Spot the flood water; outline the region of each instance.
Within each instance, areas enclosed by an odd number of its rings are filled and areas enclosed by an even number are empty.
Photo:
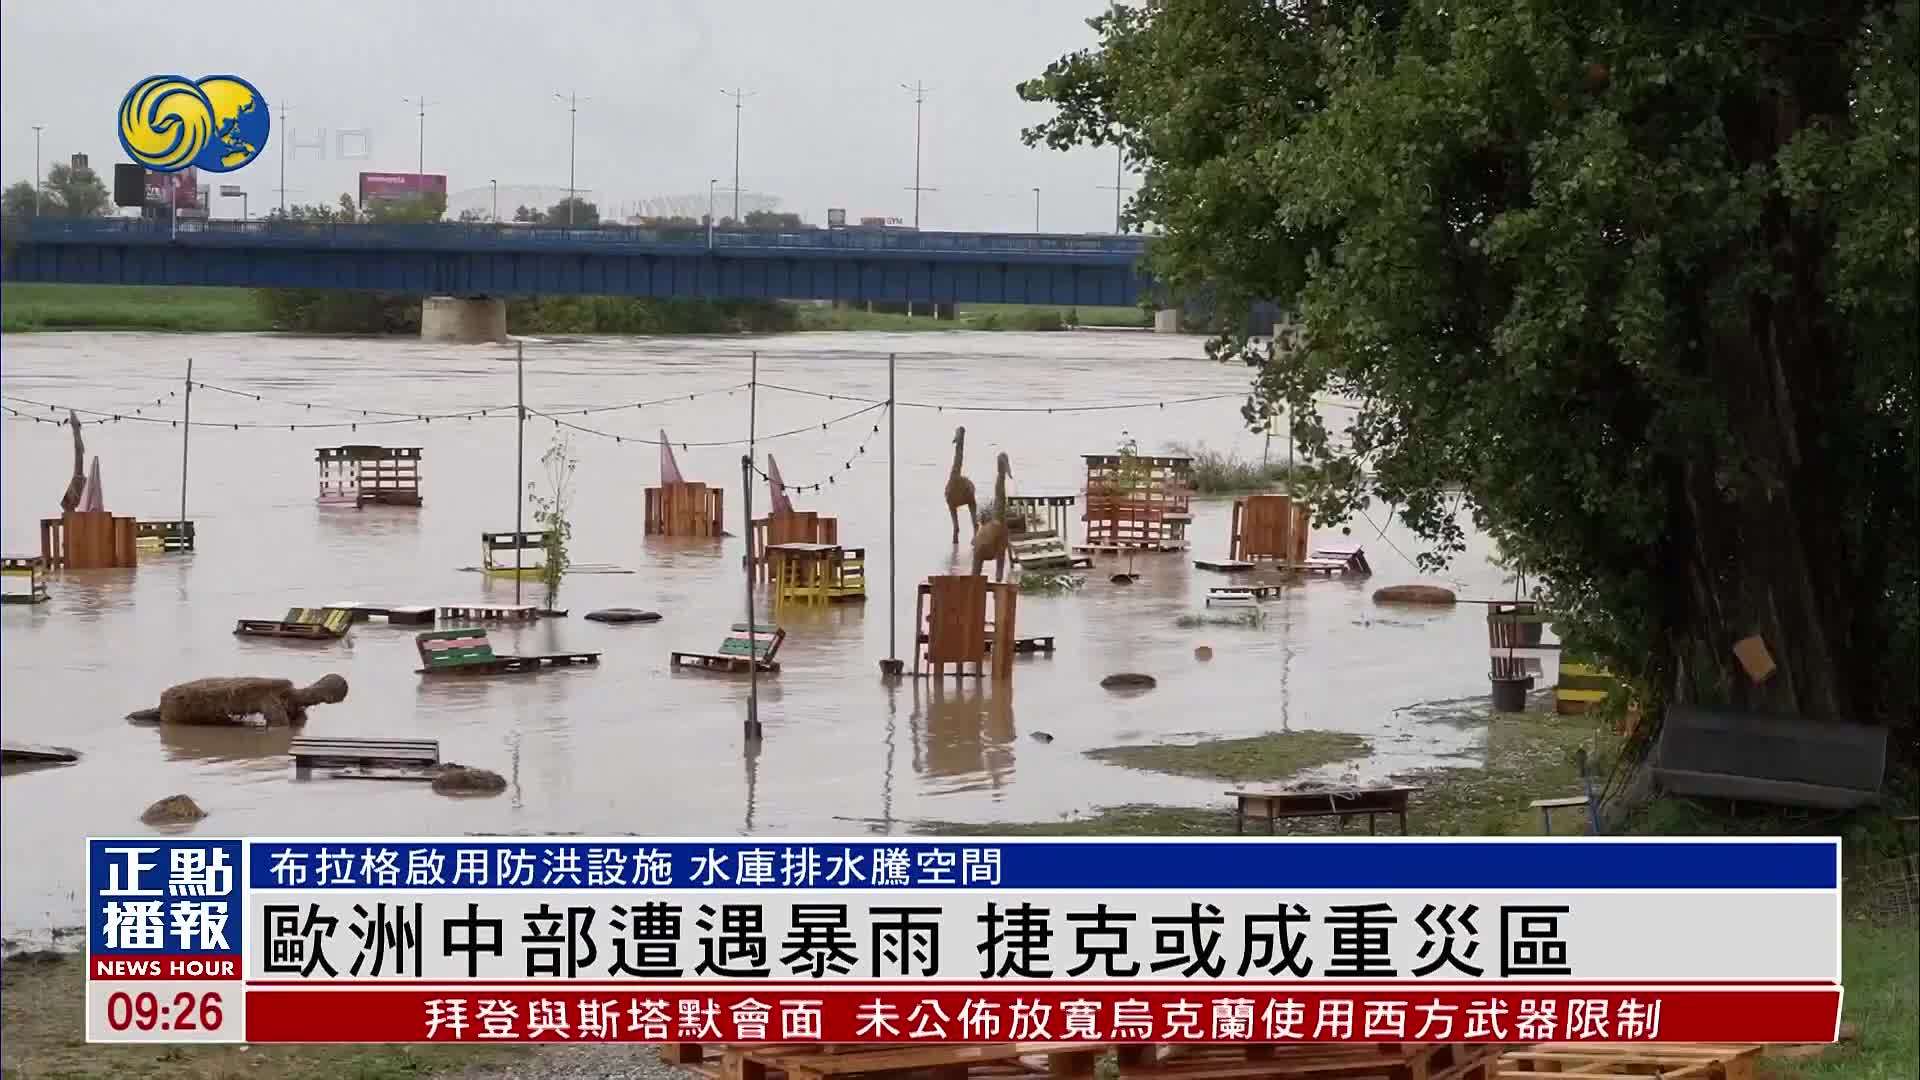
[[[868,548],[869,600],[825,609],[782,608],[783,671],[759,683],[765,742],[752,754],[742,744],[747,678],[669,671],[671,650],[712,651],[743,612],[742,541],[663,540],[642,535],[643,488],[658,481],[658,448],[577,432],[573,559],[634,571],[570,576],[560,601],[573,617],[491,631],[499,652],[602,651],[600,666],[509,678],[427,681],[418,677],[412,627],[358,625],[345,642],[318,645],[233,636],[234,621],[343,600],[403,604],[512,600],[513,583],[461,570],[480,563],[479,532],[513,528],[515,428],[510,415],[334,430],[194,427],[186,512],[198,525],[197,553],[142,556],[137,570],[55,574],[51,603],[0,610],[0,710],[7,739],[77,748],[79,765],[10,774],[1,783],[4,931],[10,936],[79,921],[84,836],[147,833],[137,816],[156,798],[183,791],[210,813],[198,830],[215,835],[547,833],[830,834],[908,828],[916,821],[1037,821],[1128,803],[1217,804],[1224,784],[1120,769],[1082,756],[1093,747],[1294,729],[1346,730],[1372,739],[1372,756],[1325,770],[1362,781],[1478,751],[1483,731],[1434,719],[1416,705],[1486,694],[1482,608],[1381,610],[1368,600],[1377,585],[1425,580],[1403,558],[1418,547],[1382,506],[1350,524],[1376,571],[1371,581],[1310,580],[1265,603],[1261,627],[1176,628],[1225,577],[1193,568],[1192,557],[1226,557],[1231,500],[1196,499],[1191,553],[1138,556],[1131,587],[1107,580],[1126,560],[1104,559],[1077,593],[1020,599],[1019,633],[1057,635],[1057,654],[1019,658],[1011,686],[882,684],[876,663],[889,654],[887,430],[884,411],[819,429],[862,404],[763,388],[756,403],[759,433],[802,432],[764,441],[791,485],[835,480],[796,505],[839,517],[841,543]],[[910,658],[915,583],[963,566],[967,532],[955,548],[942,496],[956,424],[968,427],[966,470],[986,499],[997,452],[1011,456],[1014,494],[1080,493],[1083,452],[1112,452],[1125,434],[1152,453],[1179,439],[1259,459],[1264,442],[1243,430],[1237,397],[1152,408],[1050,414],[964,411],[961,406],[1152,402],[1245,391],[1248,369],[1207,363],[1200,338],[1134,333],[951,333],[704,339],[527,340],[525,374],[528,405],[546,412],[698,394],[746,382],[755,348],[762,382],[854,398],[885,398],[888,352],[896,352],[899,400],[947,405],[898,412],[899,656]],[[1,372],[7,397],[174,418],[187,357],[197,379],[252,395],[197,391],[195,424],[359,423],[358,409],[445,414],[513,403],[512,348],[266,335],[9,334]],[[304,683],[331,671],[350,680],[349,698],[313,711],[308,734],[439,739],[444,759],[496,769],[511,785],[496,799],[449,799],[420,784],[292,779],[286,731],[138,727],[122,718],[176,682],[212,675],[282,676]],[[686,478],[725,485],[730,531],[740,527],[740,446],[697,446],[745,437],[750,397],[740,390],[571,418],[634,440],[669,432]],[[85,428],[88,455],[100,455],[108,509],[145,520],[179,516],[182,432],[169,424],[129,421]],[[37,520],[56,514],[72,463],[66,428],[13,420],[0,425],[5,552],[37,552]],[[423,447],[423,508],[316,506],[316,446],[369,442]],[[1488,597],[1501,583],[1480,541],[1439,581]],[[661,622],[609,627],[579,617],[603,605],[658,609]],[[1115,670],[1154,674],[1158,689],[1121,697],[1097,685]],[[538,418],[526,427],[529,480],[557,427]]]

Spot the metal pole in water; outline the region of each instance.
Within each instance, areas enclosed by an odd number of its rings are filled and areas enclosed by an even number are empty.
[[[524,399],[524,344],[516,342],[516,373],[517,395],[516,423],[515,572],[515,605],[522,603],[522,580],[523,552],[522,541],[524,502],[524,429],[526,418]]]
[[[895,423],[896,395],[895,382],[896,354],[890,352],[888,372],[889,376],[888,397],[889,513],[888,544],[889,566],[889,656],[882,669],[888,674],[897,676],[901,669],[897,646],[897,550],[896,427]]]
[[[763,736],[757,708],[758,675],[760,656],[754,606],[754,567],[751,561],[753,529],[752,500],[757,402],[757,350],[751,354],[748,453],[742,457],[744,535],[747,539],[748,557],[746,564],[746,619],[749,647],[749,693],[743,737],[750,743],[758,743]]]
[[[187,516],[188,442],[191,426],[191,406],[193,358],[189,357],[187,363],[185,386],[184,414],[182,425],[182,457],[181,478],[180,519],[183,529]]]

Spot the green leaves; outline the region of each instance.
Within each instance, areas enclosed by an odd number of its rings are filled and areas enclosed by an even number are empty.
[[[1161,226],[1149,258],[1156,279],[1176,294],[1206,292],[1227,309],[1277,300],[1299,318],[1299,339],[1277,348],[1227,334],[1208,346],[1216,357],[1271,351],[1242,413],[1257,432],[1278,412],[1294,430],[1319,526],[1336,526],[1382,502],[1429,542],[1427,561],[1461,551],[1468,515],[1541,576],[1626,673],[1671,671],[1688,656],[1726,658],[1724,637],[1758,625],[1806,666],[1783,677],[1785,695],[1832,710],[1836,680],[1868,686],[1875,675],[1838,669],[1884,663],[1886,627],[1909,668],[1917,655],[1914,408],[1920,262],[1920,0],[1808,5],[1791,0],[1681,5],[1550,5],[1531,0],[1451,0],[1446,4],[1152,0],[1092,20],[1099,46],[1061,58],[1018,91],[1056,111],[1024,134],[1030,145],[1120,145],[1145,172],[1129,217]],[[1689,676],[1693,687],[1723,678],[1718,669]],[[1745,531],[1784,545],[1764,554]],[[1330,395],[1352,407],[1321,412]]]

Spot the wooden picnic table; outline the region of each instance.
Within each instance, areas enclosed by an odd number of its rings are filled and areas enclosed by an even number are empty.
[[[1236,833],[1244,833],[1248,817],[1265,817],[1269,836],[1275,833],[1277,819],[1288,818],[1337,817],[1343,824],[1347,817],[1366,816],[1369,835],[1376,835],[1375,815],[1391,814],[1397,817],[1401,835],[1407,835],[1407,805],[1409,796],[1419,789],[1401,787],[1339,790],[1276,792],[1228,791],[1236,800]]]

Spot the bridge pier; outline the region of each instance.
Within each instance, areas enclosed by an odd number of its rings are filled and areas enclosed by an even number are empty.
[[[506,305],[502,298],[426,297],[423,301],[420,336],[423,341],[458,343],[483,343],[507,340]]]

